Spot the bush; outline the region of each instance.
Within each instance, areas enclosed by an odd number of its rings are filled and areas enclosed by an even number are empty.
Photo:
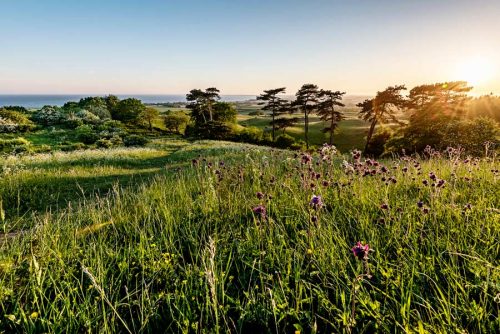
[[[377,157],[381,156],[384,152],[384,149],[385,145],[391,137],[392,133],[385,129],[384,129],[379,132],[376,132],[372,137],[365,153],[366,154],[370,156]]]
[[[61,150],[64,151],[70,151],[81,150],[86,148],[86,146],[84,143],[78,142],[76,143],[69,144],[67,145],[61,146]]]
[[[189,116],[188,116],[183,112],[178,112],[176,113],[169,113],[168,115],[164,116],[164,124],[167,130],[171,132],[180,133],[182,128],[184,130],[186,126],[189,121]]]
[[[233,129],[229,124],[223,122],[213,121],[200,124],[196,126],[188,126],[185,131],[185,135],[189,137],[193,137],[205,139],[226,140],[230,140],[235,137],[235,133]]]
[[[261,116],[265,114],[264,112],[260,110],[256,110],[256,111],[249,112],[248,115],[251,116]]]
[[[107,139],[100,139],[95,142],[95,143],[97,147],[102,148],[111,148],[113,146],[113,142],[111,140]]]
[[[33,130],[35,127],[34,123],[30,120],[29,120],[27,116],[19,112],[5,109],[1,108],[0,111],[0,133],[6,133],[25,132]]]
[[[251,143],[257,144],[262,142],[263,138],[263,131],[260,129],[256,127],[246,127],[236,135],[235,139],[238,141],[242,142]]]
[[[139,135],[130,135],[124,138],[123,139],[124,145],[128,147],[133,146],[145,146],[149,141],[149,139]]]
[[[77,118],[70,118],[72,119],[68,119],[64,122],[67,127],[71,129],[75,129],[80,126],[84,124],[84,123],[81,119]]]
[[[274,144],[274,146],[278,147],[283,149],[292,147],[292,146],[295,142],[295,138],[287,134],[283,134],[278,136]]]
[[[44,106],[43,108],[33,114],[32,120],[39,124],[47,126],[48,125],[55,125],[64,123],[66,119],[65,115],[62,113],[60,108],[56,106]]]
[[[92,144],[96,142],[99,138],[97,134],[96,134],[91,126],[87,125],[82,125],[76,128],[76,138],[80,141],[86,144]]]
[[[29,141],[22,137],[17,137],[19,138],[9,139],[0,139],[0,150],[1,152],[12,153],[16,153],[28,151],[31,145]]]

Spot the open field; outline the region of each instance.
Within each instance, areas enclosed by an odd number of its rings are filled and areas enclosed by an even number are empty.
[[[0,331],[33,333],[50,332],[227,332],[364,332],[471,333],[499,331],[500,238],[498,164],[495,159],[469,160],[454,155],[422,160],[406,158],[375,163],[345,156],[307,157],[290,152],[234,143],[207,141],[190,143],[180,140],[157,139],[144,148],[94,150],[7,157],[0,162],[3,231],[0,246]],[[351,250],[358,240],[370,244],[366,259],[356,258]],[[310,202],[313,195],[321,196],[320,202]]]

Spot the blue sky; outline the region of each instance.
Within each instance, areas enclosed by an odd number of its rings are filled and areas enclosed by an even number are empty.
[[[302,83],[313,82],[325,88],[344,90],[351,94],[372,94],[390,85],[405,83],[410,87],[418,84],[461,79],[474,81],[477,93],[500,92],[500,1],[424,0],[332,1],[310,0],[298,1],[244,0],[221,1],[99,0],[1,0],[0,5],[0,93],[79,93],[182,94],[194,87],[216,86],[227,94],[255,94],[264,89],[285,85],[292,94]]]

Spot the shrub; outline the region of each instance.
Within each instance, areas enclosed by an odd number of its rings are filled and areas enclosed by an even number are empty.
[[[74,129],[84,124],[84,123],[81,119],[77,118],[70,118],[72,119],[67,119],[64,123],[68,128],[73,129]]]
[[[24,132],[29,131],[34,129],[35,127],[34,123],[30,120],[29,120],[27,116],[19,112],[15,111],[9,110],[2,108],[0,111],[0,133],[7,133]]]
[[[164,124],[167,130],[171,132],[180,133],[183,128],[185,129],[186,126],[189,121],[189,116],[188,116],[183,112],[178,112],[176,113],[169,113],[168,115],[164,116]]]
[[[278,136],[274,144],[276,147],[281,148],[283,149],[292,147],[292,146],[295,142],[295,138],[287,134],[283,134],[279,136]]]
[[[33,114],[32,120],[39,124],[44,125],[53,125],[62,124],[66,118],[64,114],[62,113],[60,108],[56,106],[44,106],[43,108]]]
[[[76,138],[82,142],[86,144],[92,144],[96,142],[99,138],[97,134],[96,134],[91,126],[87,125],[82,125],[76,128]]]
[[[256,127],[246,127],[236,135],[235,139],[238,141],[243,142],[250,143],[254,143],[256,144],[262,142],[263,138],[263,131],[260,129]]]
[[[86,146],[84,143],[78,142],[76,143],[74,143],[66,145],[61,146],[61,150],[64,151],[70,151],[81,150],[86,148]]]
[[[107,139],[100,139],[95,142],[95,143],[97,147],[102,148],[109,148],[113,146],[113,142],[111,140]]]
[[[264,112],[260,110],[256,110],[256,111],[249,112],[248,115],[251,116],[261,116],[265,114]]]
[[[186,128],[185,133],[186,136],[206,139],[225,140],[229,140],[234,138],[235,134],[233,128],[228,124],[223,122],[213,121],[200,124],[196,126],[190,126]]]
[[[2,152],[11,153],[15,153],[24,152],[28,150],[31,144],[29,141],[22,137],[17,137],[19,138],[9,139],[0,139],[0,151]]]
[[[142,136],[138,135],[130,135],[124,138],[123,139],[124,145],[128,147],[133,146],[145,146],[149,141],[148,139]]]

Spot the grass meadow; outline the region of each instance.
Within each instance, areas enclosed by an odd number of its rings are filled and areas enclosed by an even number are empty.
[[[156,140],[145,148],[124,148],[9,156],[0,161],[1,218],[0,253],[0,332],[45,333],[49,332],[200,333],[323,333],[327,332],[344,333],[491,333],[500,331],[500,275],[499,164],[495,157],[468,159],[455,151],[431,157],[396,157],[391,160],[365,160],[356,154],[340,156],[328,150],[310,155],[249,145],[209,141]],[[353,248],[358,241],[369,248]]]

